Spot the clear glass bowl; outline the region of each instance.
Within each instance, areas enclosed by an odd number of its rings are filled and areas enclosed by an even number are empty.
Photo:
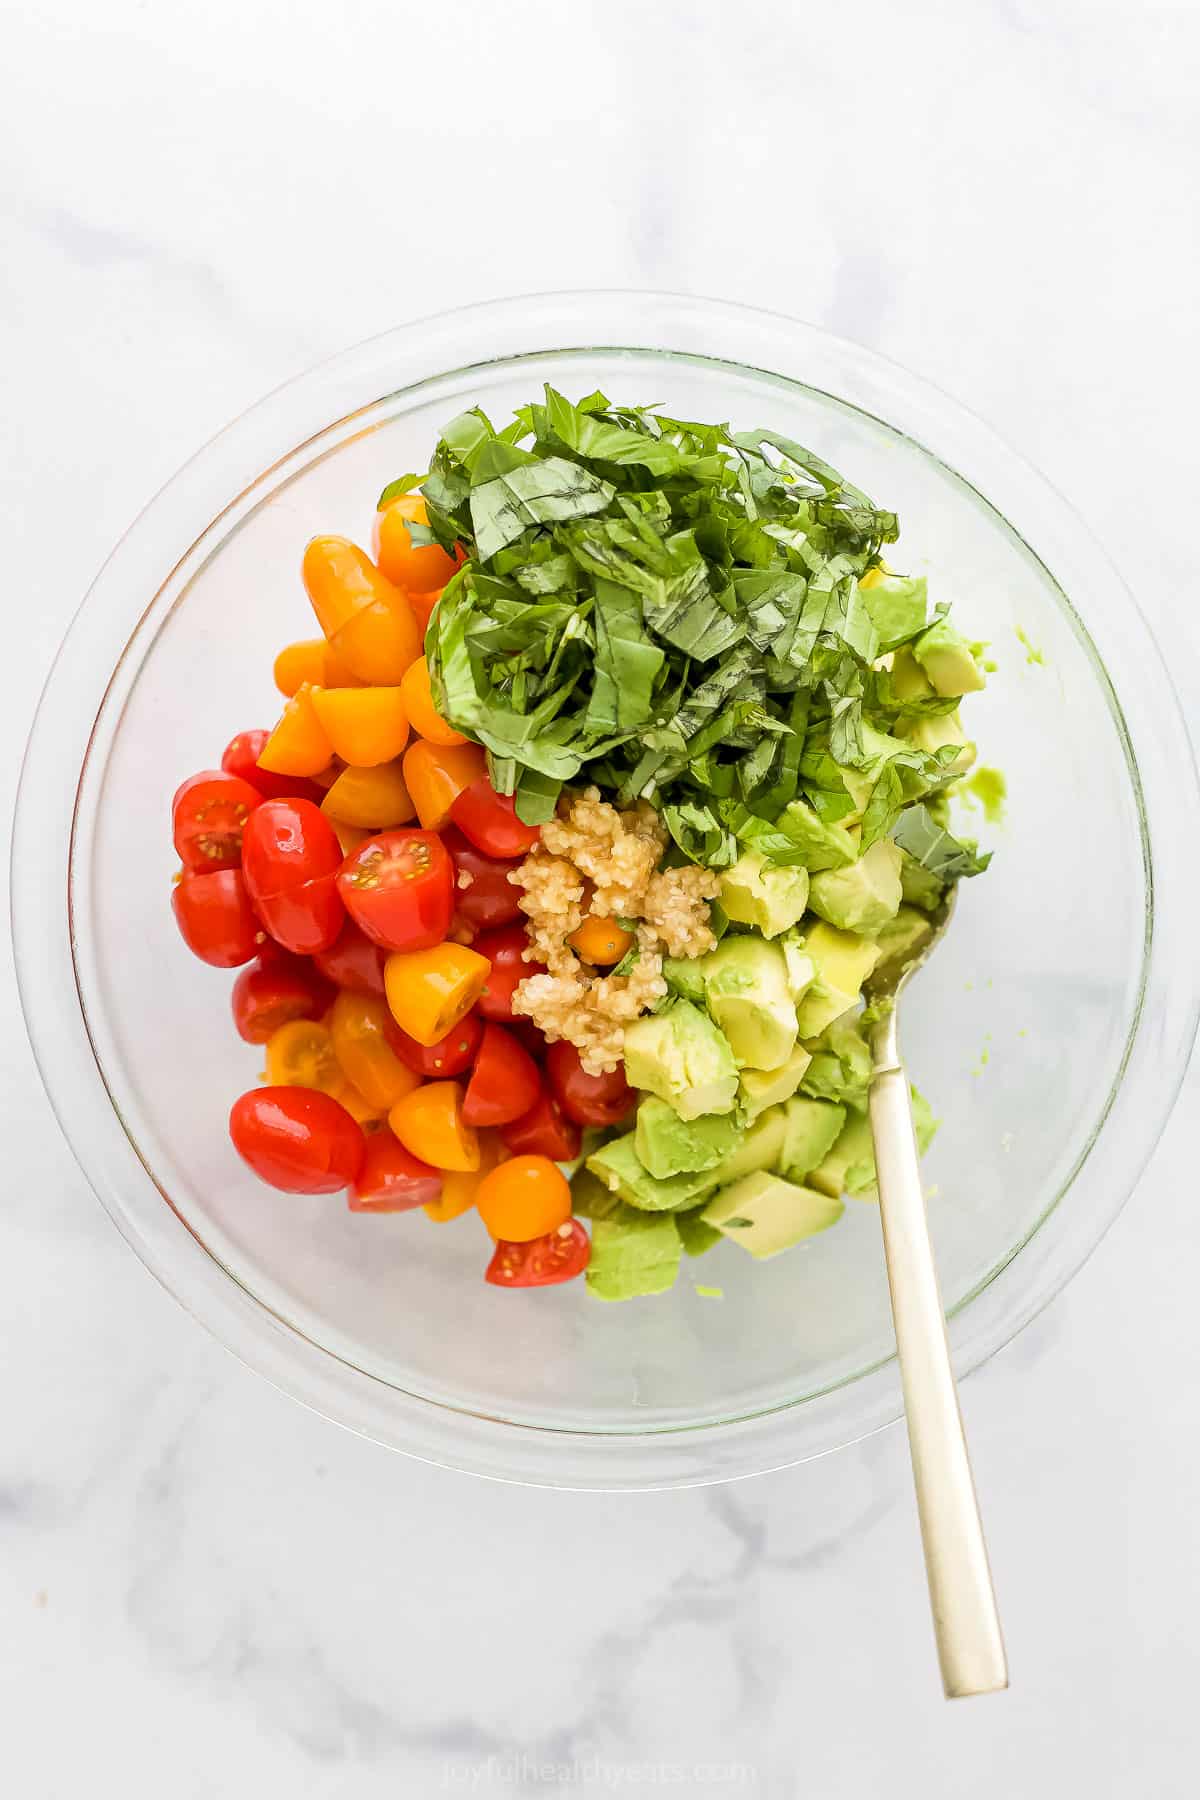
[[[932,1226],[960,1375],[1013,1335],[1083,1262],[1131,1190],[1172,1105],[1196,1024],[1197,783],[1187,739],[1162,661],[1127,592],[1082,525],[1034,472],[958,406],[889,363],[805,325],[742,308],[674,296],[611,293],[507,300],[403,327],[323,365],[260,403],[186,466],[134,525],[88,595],[51,675],[27,756],[14,846],[14,913],[20,982],[31,1035],[59,1120],[107,1210],[150,1269],[237,1354],[329,1417],[412,1454],[490,1475],[565,1486],[644,1487],[727,1479],[826,1452],[898,1416],[900,1401],[876,1208],[850,1202],[844,1222],[799,1251],[760,1266],[728,1246],[685,1268],[671,1296],[610,1307],[575,1286],[516,1296],[479,1279],[489,1245],[475,1216],[438,1229],[420,1217],[353,1218],[339,1200],[286,1197],[260,1186],[238,1162],[224,1133],[230,1101],[258,1078],[261,1057],[233,1036],[226,978],[188,956],[170,918],[169,797],[181,776],[215,762],[231,734],[274,718],[274,649],[313,628],[297,572],[304,541],[318,531],[366,537],[377,491],[400,471],[422,468],[441,425],[472,403],[501,419],[549,380],[568,392],[661,403],[674,414],[773,427],[810,444],[902,518],[896,565],[924,572],[969,633],[989,640],[999,669],[969,715],[985,761],[1003,767],[1010,799],[991,874],[965,887],[952,933],[905,1003],[903,1035],[911,1068],[945,1122],[928,1162]],[[721,1302],[696,1295],[695,1282],[723,1286]]]

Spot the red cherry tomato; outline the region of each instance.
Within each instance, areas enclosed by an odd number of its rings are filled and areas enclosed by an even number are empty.
[[[454,867],[437,834],[421,830],[393,830],[371,837],[347,856],[338,879],[339,892],[350,915],[365,934],[386,950],[411,951],[432,948],[446,939],[454,907]]]
[[[508,880],[513,864],[486,855],[478,849],[453,825],[442,830],[442,840],[453,861],[456,873],[455,902],[457,914],[475,929],[490,929],[520,921],[522,916],[518,901],[521,889]],[[463,877],[468,878],[467,885],[463,885]]]
[[[543,1061],[549,1047],[545,1036],[532,1020],[525,1017],[516,1017],[506,1023],[506,1028],[539,1064]]]
[[[297,955],[313,955],[335,942],[345,918],[334,875],[329,875],[301,885],[289,891],[256,901],[256,911],[272,937],[286,949]]]
[[[368,1136],[361,1169],[350,1188],[348,1203],[350,1211],[378,1213],[402,1212],[439,1201],[443,1179],[442,1172],[412,1155],[386,1127]]]
[[[422,1045],[399,1026],[389,1012],[384,1021],[384,1034],[395,1054],[408,1068],[428,1079],[449,1079],[463,1073],[473,1064],[483,1036],[483,1022],[473,1009],[459,1023],[452,1031],[430,1046]]]
[[[489,1023],[484,1028],[472,1075],[462,1104],[462,1117],[465,1124],[475,1127],[487,1127],[508,1124],[527,1113],[537,1100],[541,1087],[537,1065],[525,1049],[502,1027]]]
[[[583,1273],[590,1259],[590,1241],[584,1228],[577,1219],[572,1218],[551,1232],[527,1242],[514,1243],[499,1241],[484,1277],[489,1283],[505,1287],[534,1287],[565,1282]]]
[[[261,923],[251,905],[240,870],[230,869],[207,873],[185,872],[173,889],[172,902],[175,917],[184,940],[197,957],[214,967],[231,968],[251,961],[259,951],[264,935]]]
[[[344,1107],[328,1095],[311,1088],[282,1086],[258,1088],[240,1096],[231,1110],[229,1128],[234,1147],[254,1172],[266,1183],[287,1193],[334,1193],[348,1186],[358,1176],[365,1154],[364,1133]]]
[[[339,987],[358,993],[382,996],[385,991],[383,972],[383,953],[359,929],[350,918],[346,918],[337,938],[331,946],[314,954],[313,961],[322,974]]]
[[[546,1078],[567,1117],[582,1125],[608,1126],[616,1124],[627,1116],[635,1104],[636,1096],[620,1068],[610,1073],[595,1075],[583,1071],[579,1052],[573,1044],[561,1039],[549,1046],[545,1061]]]
[[[539,839],[541,828],[524,824],[517,816],[513,796],[498,794],[485,775],[478,779],[456,796],[450,808],[451,819],[475,847],[487,856],[512,859],[525,855]]]
[[[564,1113],[556,1098],[544,1089],[531,1109],[519,1119],[501,1128],[501,1136],[505,1145],[513,1155],[538,1155],[547,1157],[556,1162],[569,1162],[578,1157],[581,1146],[581,1132],[579,1126]]]
[[[235,1026],[240,1037],[248,1043],[264,1045],[278,1027],[293,1020],[319,1018],[335,998],[335,989],[308,961],[275,952],[260,957],[253,966],[243,969],[233,987],[231,1002]]]
[[[267,801],[252,814],[243,841],[243,870],[247,888],[259,915],[274,939],[296,954],[312,954],[333,946],[345,918],[335,879],[342,860],[340,845],[328,820],[312,802],[302,799]]]
[[[317,784],[305,778],[282,775],[258,767],[258,759],[270,735],[269,731],[261,729],[241,732],[230,741],[222,756],[222,769],[251,783],[265,799],[288,798],[304,798],[319,804],[324,794]]]
[[[514,925],[480,933],[473,941],[471,948],[489,959],[491,971],[477,1003],[479,1012],[489,1020],[507,1022],[513,1020],[512,997],[516,986],[531,975],[546,972],[544,964],[524,961],[524,952],[529,942],[524,926]]]
[[[263,803],[262,793],[242,778],[221,770],[201,772],[179,786],[172,801],[172,825],[175,850],[185,867],[197,870],[217,870],[240,865],[244,828],[252,812]]]

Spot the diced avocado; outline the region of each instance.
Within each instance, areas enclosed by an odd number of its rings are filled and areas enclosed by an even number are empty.
[[[893,659],[891,674],[891,686],[896,699],[901,702],[933,697],[935,690],[924,671],[913,655],[911,648],[906,646],[897,650]]]
[[[821,1099],[793,1098],[784,1107],[786,1126],[784,1147],[777,1164],[778,1172],[787,1177],[802,1180],[825,1159],[840,1135],[846,1120],[846,1107]]]
[[[846,823],[860,820],[868,804],[875,786],[876,774],[848,767],[840,767],[842,781],[852,802],[852,812],[846,816]]]
[[[757,928],[767,938],[773,938],[798,922],[805,912],[808,901],[809,876],[805,868],[772,864],[753,851],[746,851],[721,877],[721,903],[730,921]]]
[[[876,1173],[873,1139],[868,1116],[864,1110],[850,1109],[846,1125],[832,1150],[818,1167],[808,1174],[810,1185],[828,1193],[844,1193],[863,1200],[877,1200]],[[924,1155],[937,1131],[938,1125],[927,1100],[915,1087],[910,1087],[915,1135],[919,1154]]]
[[[856,1019],[834,1021],[810,1046],[812,1060],[801,1084],[803,1093],[824,1099],[864,1105],[872,1071],[872,1058],[870,1048],[862,1034]]]
[[[601,1300],[614,1301],[666,1292],[676,1280],[682,1252],[681,1239],[671,1216],[642,1215],[629,1218],[596,1220],[592,1225],[590,1258],[585,1277],[588,1291]]]
[[[920,864],[907,852],[902,852],[901,869],[901,883],[904,903],[930,913],[935,911],[941,906],[945,896],[945,886],[938,878]]]
[[[878,933],[877,940],[881,953],[881,962],[900,966],[912,960],[924,947],[932,935],[932,924],[925,914],[912,907],[901,904],[896,916]]]
[[[668,958],[663,961],[662,972],[670,993],[700,1005],[704,1004],[704,981],[699,958]]]
[[[777,941],[785,959],[789,992],[793,1001],[798,1003],[816,978],[816,967],[804,944],[804,939],[799,931],[791,930],[781,936]]]
[[[741,1143],[709,1176],[715,1187],[727,1185],[747,1174],[775,1167],[782,1151],[786,1135],[786,1118],[783,1106],[775,1106],[762,1113],[749,1127]]]
[[[823,821],[811,806],[801,800],[794,800],[785,807],[778,822],[780,830],[795,842],[805,865],[810,872],[843,866],[853,861],[857,853],[856,842],[852,835],[840,825]]]
[[[976,745],[966,737],[957,709],[949,714],[937,715],[923,715],[906,723],[906,734],[910,741],[929,754],[947,746],[956,746],[960,753],[951,766],[959,772],[966,772],[976,760]]]
[[[691,1257],[698,1257],[714,1247],[721,1240],[721,1233],[715,1228],[705,1223],[699,1209],[671,1215],[677,1228],[685,1254]]]
[[[718,1229],[758,1259],[768,1258],[833,1225],[845,1211],[840,1200],[762,1171],[750,1174],[720,1191],[703,1211],[702,1221]]]
[[[777,944],[753,933],[727,937],[703,959],[706,1001],[713,1018],[724,1033],[739,1066],[772,1070],[785,1062],[795,1045],[797,1032],[796,1007],[790,991],[787,964],[784,953]]]
[[[816,965],[817,979],[797,1007],[799,1036],[806,1040],[816,1037],[831,1023],[853,1007],[858,999],[863,982],[879,961],[880,951],[874,942],[857,934],[841,931],[824,921],[819,921],[808,932],[804,945]]]
[[[942,619],[925,631],[912,645],[912,654],[939,695],[956,697],[984,689],[985,678],[977,663],[970,644],[947,620]]]
[[[740,1106],[748,1121],[752,1121],[768,1108],[789,1099],[796,1091],[811,1061],[810,1052],[798,1045],[785,1062],[774,1071],[743,1070],[739,1080],[739,1096]]]
[[[600,1178],[585,1167],[580,1167],[570,1178],[572,1210],[576,1216],[592,1220],[617,1216],[627,1208],[618,1193],[610,1189]]]
[[[656,1096],[643,1098],[638,1108],[634,1138],[636,1154],[647,1171],[659,1181],[679,1175],[702,1172],[718,1165],[741,1141],[743,1131],[734,1113],[706,1115],[689,1121],[683,1120],[671,1105]]]
[[[677,1000],[661,1012],[635,1020],[624,1032],[624,1063],[627,1082],[667,1100],[684,1120],[709,1113],[724,1113],[732,1110],[737,1094],[737,1067],[729,1042],[705,1012],[689,1001]]]
[[[587,1169],[623,1202],[642,1211],[667,1211],[695,1204],[719,1184],[716,1172],[696,1172],[679,1174],[666,1179],[657,1179],[644,1167],[636,1151],[635,1133],[630,1132],[603,1145],[587,1158]]]
[[[891,838],[878,839],[854,864],[843,869],[824,871],[812,877],[810,899],[811,910],[829,923],[841,929],[871,935],[879,933],[895,916],[901,902],[901,851]]]

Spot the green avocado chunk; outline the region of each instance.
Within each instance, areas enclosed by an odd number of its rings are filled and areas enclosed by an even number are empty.
[[[970,643],[943,618],[928,629],[912,644],[912,654],[937,693],[947,697],[957,697],[984,689],[985,678],[978,665]]]
[[[853,864],[843,869],[826,871],[814,875],[811,882],[810,908],[821,918],[837,928],[867,935],[877,935],[895,916],[902,900],[900,848],[889,838],[880,838]]]
[[[845,1194],[865,1200],[877,1199],[873,1138],[867,1113],[857,1108],[850,1108],[844,1129],[831,1150],[819,1166],[809,1172],[807,1178],[810,1185],[828,1194]],[[936,1134],[938,1123],[927,1100],[915,1087],[910,1087],[915,1133],[919,1154],[924,1155]]]
[[[804,1094],[828,1100],[864,1105],[872,1071],[872,1058],[870,1048],[863,1035],[857,1018],[837,1020],[810,1044],[811,1062],[800,1084]]]
[[[773,1071],[743,1070],[739,1080],[739,1096],[740,1106],[748,1121],[753,1121],[768,1108],[786,1101],[795,1093],[811,1062],[811,1054],[798,1044],[786,1061]]]
[[[785,1142],[786,1122],[784,1107],[776,1105],[763,1112],[748,1128],[740,1144],[708,1175],[714,1187],[723,1186],[749,1173],[772,1168],[777,1164]]]
[[[818,978],[797,1006],[798,1034],[804,1041],[818,1036],[827,1026],[852,1008],[857,1001],[863,982],[880,960],[879,946],[871,940],[855,933],[841,931],[823,921],[818,921],[808,932],[804,945],[816,968]]]
[[[704,1002],[704,980],[701,965],[703,959],[669,958],[664,959],[662,972],[671,994],[702,1006]]]
[[[947,714],[924,715],[908,721],[905,733],[911,743],[929,754],[951,745],[960,752],[950,765],[957,772],[964,773],[971,768],[976,759],[977,753],[975,744],[966,737],[957,709]]]
[[[720,1191],[703,1211],[703,1221],[721,1231],[758,1259],[766,1259],[833,1225],[845,1211],[841,1200],[762,1171],[748,1175]]]
[[[663,1180],[679,1175],[702,1172],[714,1167],[741,1142],[743,1131],[734,1113],[705,1115],[692,1120],[683,1120],[671,1105],[656,1096],[647,1095],[638,1107],[634,1138],[636,1154],[646,1170],[656,1179]]]
[[[717,1171],[681,1173],[666,1179],[658,1179],[646,1169],[637,1153],[635,1132],[629,1132],[602,1145],[587,1157],[587,1169],[624,1203],[643,1211],[662,1212],[695,1204],[718,1185]]]
[[[789,1178],[802,1180],[827,1157],[841,1134],[846,1121],[846,1107],[825,1100],[806,1098],[792,1098],[785,1105],[785,1142],[777,1164],[778,1172]]]
[[[901,884],[904,904],[918,908],[927,913],[935,912],[943,903],[946,890],[942,882],[913,858],[907,851],[903,851],[901,862]]]
[[[791,991],[787,961],[781,946],[751,932],[728,937],[703,959],[705,991],[709,1011],[728,1041],[739,1067],[771,1070],[785,1062],[795,1046],[797,1034],[796,1006]]]
[[[592,1225],[590,1258],[585,1277],[588,1291],[600,1300],[617,1301],[666,1292],[675,1282],[682,1254],[680,1237],[672,1217],[643,1214],[628,1218],[596,1220]]]
[[[797,923],[805,912],[808,902],[809,878],[806,869],[772,864],[753,851],[746,851],[722,874],[720,901],[730,921],[756,928],[770,939]]]
[[[704,1254],[720,1242],[722,1234],[714,1227],[705,1223],[701,1215],[702,1208],[671,1215],[677,1228],[685,1254],[693,1258]]]
[[[902,904],[895,918],[878,933],[877,941],[881,954],[881,963],[903,965],[911,960],[923,949],[932,935],[932,924],[926,915],[910,906]]]
[[[693,1119],[703,1114],[729,1112],[735,1103],[737,1088],[737,1066],[728,1041],[706,1013],[691,1002],[678,999],[658,1013],[640,1018],[624,1029],[624,1072],[630,1085],[657,1095],[674,1107],[683,1119]]]

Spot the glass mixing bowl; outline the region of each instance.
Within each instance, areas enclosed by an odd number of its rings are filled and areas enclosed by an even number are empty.
[[[903,1036],[910,1067],[944,1123],[927,1163],[932,1228],[960,1375],[1024,1325],[1083,1262],[1133,1187],[1170,1109],[1195,1030],[1197,782],[1188,742],[1162,661],[1126,590],[1064,501],[969,414],[895,366],[806,325],[734,306],[655,294],[550,295],[486,305],[399,328],[314,370],[251,409],[188,464],[133,526],[87,597],[51,675],[27,756],[14,845],[14,918],[21,989],[34,1046],[59,1119],[100,1199],[149,1268],[236,1354],[330,1417],[408,1453],[490,1475],[565,1486],[647,1487],[726,1479],[824,1453],[900,1415],[900,1397],[876,1207],[852,1200],[839,1227],[764,1265],[728,1246],[685,1268],[670,1296],[606,1307],[575,1285],[518,1295],[482,1283],[489,1243],[476,1216],[436,1228],[421,1215],[360,1219],[338,1199],[283,1196],[259,1185],[234,1155],[224,1127],[231,1100],[258,1079],[262,1056],[233,1035],[226,977],[189,957],[170,917],[169,798],[183,775],[216,763],[229,736],[276,716],[270,666],[277,647],[314,629],[298,575],[303,544],[316,532],[366,538],[378,490],[401,471],[423,468],[442,424],[475,403],[500,420],[549,381],[576,397],[601,386],[616,401],[655,401],[676,415],[775,428],[809,444],[902,518],[895,566],[924,573],[968,634],[989,640],[998,669],[969,712],[983,761],[1004,769],[1009,801],[990,874],[965,886],[950,936],[904,1002]],[[696,1294],[696,1282],[723,1287],[721,1302]]]

